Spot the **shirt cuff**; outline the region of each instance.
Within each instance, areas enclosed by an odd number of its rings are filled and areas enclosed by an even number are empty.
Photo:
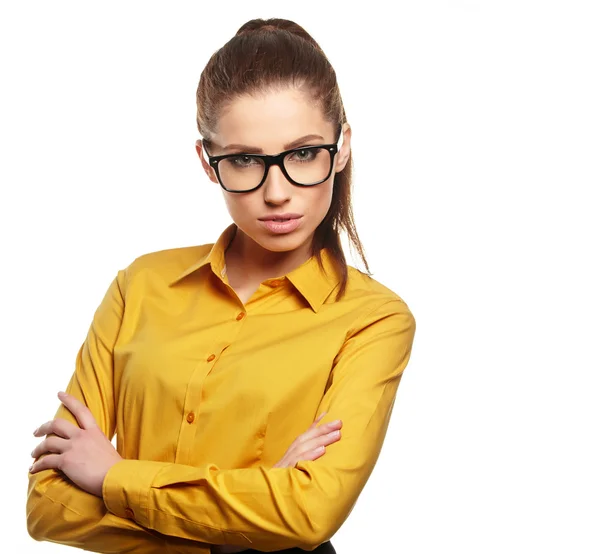
[[[112,466],[105,476],[102,487],[102,495],[106,509],[119,517],[136,520],[142,526],[147,528],[149,523],[148,504],[148,497],[150,489],[155,477],[165,466],[165,462],[123,459]]]

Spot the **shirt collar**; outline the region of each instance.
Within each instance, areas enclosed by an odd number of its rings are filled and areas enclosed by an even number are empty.
[[[313,256],[301,265],[284,276],[287,278],[306,300],[316,313],[332,291],[340,281],[340,276],[336,266],[335,259],[327,247],[320,250],[324,272],[319,266],[316,256]],[[168,284],[172,286],[187,276],[205,266],[210,265],[214,273],[222,278],[225,266],[225,252],[238,229],[234,222],[223,231],[208,253],[188,267]]]
[[[301,265],[287,274],[287,278],[309,303],[314,312],[317,312],[327,298],[340,281],[340,276],[336,266],[334,257],[326,247],[321,250],[321,256],[324,272],[319,266],[316,256],[313,256]]]
[[[207,254],[202,257],[187,268],[168,284],[173,285],[192,273],[205,266],[210,265],[214,273],[222,277],[225,266],[225,252],[235,234],[237,227],[235,224],[230,224],[223,232]]]

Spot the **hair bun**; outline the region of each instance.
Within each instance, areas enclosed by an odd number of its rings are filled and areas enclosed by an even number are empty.
[[[247,22],[240,27],[236,33],[236,36],[248,34],[254,32],[263,32],[286,31],[303,39],[308,41],[316,47],[320,48],[318,44],[308,32],[302,27],[293,21],[279,18],[271,18],[269,19],[254,19]]]

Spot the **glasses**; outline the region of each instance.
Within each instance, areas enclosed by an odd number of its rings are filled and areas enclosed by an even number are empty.
[[[340,129],[337,143],[306,146],[284,151],[276,155],[265,155],[240,153],[217,156],[211,156],[208,151],[204,140],[201,140],[210,165],[214,169],[221,187],[228,192],[241,193],[254,191],[263,185],[266,180],[271,165],[277,165],[288,180],[294,185],[304,187],[314,186],[324,182],[329,178],[332,172],[335,154],[339,151],[340,144],[343,136]]]

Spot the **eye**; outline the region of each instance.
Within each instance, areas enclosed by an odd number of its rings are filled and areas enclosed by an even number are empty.
[[[314,160],[317,154],[317,149],[315,148],[311,149],[307,148],[308,149],[303,149],[295,151],[290,156],[290,160],[298,162],[308,162]]]
[[[227,162],[235,167],[242,168],[249,167],[256,164],[257,160],[254,157],[246,155],[238,155],[238,156],[227,158]]]

